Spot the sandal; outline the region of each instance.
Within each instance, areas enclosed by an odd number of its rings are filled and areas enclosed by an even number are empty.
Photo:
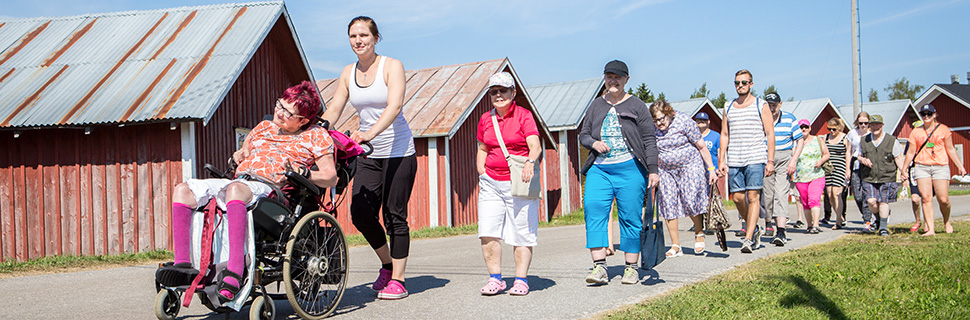
[[[696,241],[696,238],[704,238],[704,233],[695,234],[695,236],[694,255],[702,255],[704,252],[706,248],[705,247],[705,243],[703,240],[699,242]]]
[[[515,280],[513,286],[509,291],[509,295],[522,296],[527,295],[529,291],[529,287],[527,283],[525,281],[519,280]]]
[[[185,262],[176,264],[173,262],[167,262],[158,269],[157,268],[155,276],[158,283],[167,287],[175,287],[179,286],[190,285],[194,279],[200,272],[194,268],[190,262]]]
[[[501,291],[506,289],[507,285],[504,281],[494,278],[490,277],[486,285],[481,288],[481,295],[493,295],[497,294]]]
[[[665,253],[665,256],[669,258],[674,257],[683,256],[683,254],[681,246],[676,244],[672,244],[670,249]]]
[[[916,232],[919,228],[921,224],[922,223],[918,221],[910,228],[910,232]]]
[[[243,283],[243,277],[233,272],[227,268],[222,271],[218,276],[218,297],[220,304],[224,304],[227,302],[234,300],[240,289],[240,287]],[[240,285],[239,286],[235,285],[225,282],[225,278],[232,278],[236,280]],[[222,292],[223,290],[228,291],[230,296],[223,295]]]

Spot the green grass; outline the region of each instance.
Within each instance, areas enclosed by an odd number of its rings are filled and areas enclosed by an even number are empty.
[[[151,263],[152,262],[172,259],[172,252],[165,250],[152,251],[130,254],[86,256],[59,256],[45,257],[23,262],[16,262],[10,261],[4,262],[0,262],[0,274],[8,274],[22,272],[53,272],[70,268],[86,268],[107,265],[127,265]]]
[[[954,222],[954,227],[964,232],[926,237],[908,231],[908,226],[900,225],[893,228],[894,235],[887,238],[864,234],[849,235],[832,242],[812,246],[757,260],[707,280],[675,290],[671,293],[598,316],[609,319],[825,319],[970,319],[970,250],[970,243],[965,230],[970,229],[970,222]]]

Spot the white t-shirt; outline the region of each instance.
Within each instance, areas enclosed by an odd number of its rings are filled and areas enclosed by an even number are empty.
[[[852,151],[852,157],[858,157],[860,154],[860,149],[861,137],[856,130],[850,130],[847,135],[847,139],[848,139],[851,145]],[[859,163],[855,162],[852,167],[852,170],[859,170]]]

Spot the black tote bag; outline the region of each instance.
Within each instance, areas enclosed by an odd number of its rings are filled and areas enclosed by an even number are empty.
[[[659,215],[656,208],[656,204],[653,198],[653,189],[648,189],[645,199],[645,211],[643,219],[643,227],[640,234],[641,250],[641,261],[640,265],[642,269],[649,270],[660,264],[666,257],[664,253],[665,243],[663,228],[664,228],[663,222],[659,219]]]

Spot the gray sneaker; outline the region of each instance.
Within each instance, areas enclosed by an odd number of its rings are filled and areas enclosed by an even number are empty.
[[[752,246],[752,241],[748,239],[742,239],[741,242],[742,246],[741,247],[741,252],[744,253],[752,253],[752,251],[751,244]]]
[[[586,283],[591,284],[604,284],[608,283],[608,276],[606,268],[600,265],[595,265],[591,272],[586,278]]]
[[[635,284],[639,282],[639,274],[635,267],[631,266],[627,266],[624,271],[621,281],[622,284]]]
[[[785,246],[786,242],[787,244],[787,239],[784,237],[779,236],[781,235],[777,235],[773,238],[772,242],[774,245],[779,246]]]
[[[759,227],[753,232],[751,242],[752,240],[752,249],[756,249],[760,248],[761,241],[761,237],[763,233],[763,229]]]

